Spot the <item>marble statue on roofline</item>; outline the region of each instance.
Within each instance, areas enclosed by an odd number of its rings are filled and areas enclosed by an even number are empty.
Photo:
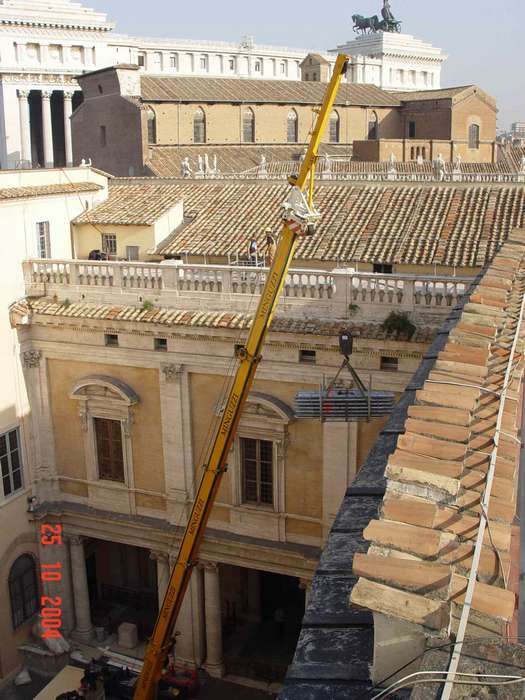
[[[192,173],[192,171],[189,160],[189,157],[186,157],[182,160],[181,165],[181,177],[185,179],[191,177]]]
[[[439,153],[437,158],[434,162],[434,173],[437,180],[441,182],[445,179],[445,161],[442,154]]]

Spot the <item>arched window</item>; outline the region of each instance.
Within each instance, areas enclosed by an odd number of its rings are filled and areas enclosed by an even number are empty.
[[[329,141],[332,143],[338,143],[340,139],[340,120],[338,112],[334,110],[331,114],[329,124]]]
[[[479,149],[480,141],[480,128],[478,124],[471,124],[469,128],[469,149]]]
[[[298,116],[296,111],[293,109],[288,113],[287,122],[287,143],[297,143],[298,139]]]
[[[203,108],[198,108],[194,115],[194,143],[206,143],[206,117]]]
[[[374,110],[369,117],[368,132],[368,139],[375,140],[378,138],[378,119],[377,114]]]
[[[8,578],[13,628],[18,628],[26,621],[30,619],[38,610],[38,593],[35,561],[29,554],[23,554],[17,558],[11,568]]]
[[[247,143],[251,143],[255,142],[255,116],[253,111],[251,108],[247,108],[243,113],[243,142]]]
[[[147,126],[148,144],[155,144],[157,140],[156,135],[156,114],[152,108],[148,107],[147,110]]]

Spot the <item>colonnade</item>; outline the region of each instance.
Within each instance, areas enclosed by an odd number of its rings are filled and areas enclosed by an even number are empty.
[[[30,89],[21,89],[17,91],[19,103],[21,154],[21,161],[25,164],[32,164],[32,150],[29,99]],[[44,167],[49,168],[55,167],[52,122],[51,102],[52,90],[41,90],[42,108],[42,126],[44,161]],[[64,122],[65,154],[66,166],[73,166],[72,134],[71,129],[72,102],[74,91],[66,89],[63,93],[64,109]]]

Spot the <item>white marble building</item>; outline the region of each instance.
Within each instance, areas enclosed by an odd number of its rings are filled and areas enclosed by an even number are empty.
[[[301,79],[300,63],[311,50],[274,47],[255,44],[252,37],[246,37],[239,43],[137,38],[113,33],[114,25],[102,14],[71,0],[0,0],[0,168],[54,167],[72,164],[70,114],[83,99],[75,75],[121,63],[140,65],[145,72],[154,74],[211,76],[289,80]],[[383,88],[408,90],[440,86],[440,69],[445,57],[441,51],[408,35],[379,33],[355,39],[339,47],[353,55],[349,80],[358,83],[371,82]],[[335,62],[335,50],[323,55],[331,64]]]
[[[379,32],[362,35],[329,51],[334,55],[341,52],[347,53],[352,57],[349,81],[355,83],[370,83],[386,90],[406,91],[428,89],[439,89],[441,85],[441,69],[448,56],[441,50],[408,34],[400,33]]]

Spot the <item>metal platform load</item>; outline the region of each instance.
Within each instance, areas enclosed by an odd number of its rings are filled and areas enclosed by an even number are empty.
[[[387,391],[377,391],[367,392],[364,396],[359,389],[350,389],[340,388],[329,390],[321,388],[318,392],[299,391],[295,398],[295,413],[298,418],[313,418],[325,421],[344,421],[348,422],[363,421],[378,417],[390,415],[395,403],[395,394]]]
[[[386,416],[390,414],[395,404],[395,396],[393,392],[385,391],[372,391],[372,381],[370,376],[369,387],[366,386],[350,363],[350,357],[353,351],[353,337],[350,329],[342,329],[339,335],[339,345],[340,351],[344,358],[343,362],[335,377],[327,385],[323,383],[318,391],[304,391],[298,392],[295,398],[295,413],[298,418],[315,418],[324,421],[342,421],[351,422],[369,420],[373,418]],[[348,370],[352,378],[351,386],[345,386],[344,382],[339,378],[344,369]]]

